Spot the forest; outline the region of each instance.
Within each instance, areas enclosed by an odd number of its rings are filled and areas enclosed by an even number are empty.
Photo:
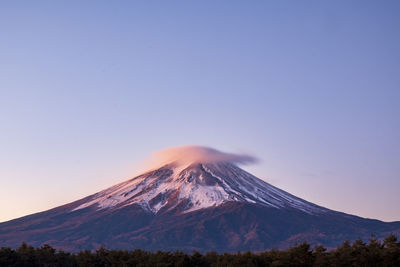
[[[48,245],[35,248],[24,243],[18,249],[6,248],[0,248],[0,266],[99,266],[192,266],[219,266],[223,267],[234,266],[400,266],[400,243],[395,235],[391,234],[382,241],[372,237],[367,243],[359,239],[353,242],[346,241],[340,246],[335,249],[328,250],[322,246],[311,247],[308,243],[298,244],[286,250],[270,250],[256,253],[252,252],[243,252],[219,254],[215,252],[210,252],[203,254],[195,251],[189,254],[180,251],[170,252],[159,251],[155,252],[150,252],[138,249],[132,251],[122,250],[109,250],[102,247],[95,251],[82,251],[78,253],[70,253],[55,249]]]

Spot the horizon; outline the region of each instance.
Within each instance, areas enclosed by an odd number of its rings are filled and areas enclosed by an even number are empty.
[[[280,2],[182,2],[149,4],[116,2],[54,3],[17,2],[0,3],[0,26],[4,32],[0,37],[0,110],[2,117],[0,132],[0,168],[1,190],[0,223],[53,208],[79,199],[131,178],[141,170],[145,158],[157,150],[189,144],[210,147],[226,153],[255,156],[259,163],[242,167],[249,173],[291,194],[326,208],[362,217],[390,221],[399,221],[400,155],[400,89],[400,67],[399,2],[351,1],[286,3]]]

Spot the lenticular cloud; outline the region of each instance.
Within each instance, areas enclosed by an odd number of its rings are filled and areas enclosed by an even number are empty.
[[[234,164],[248,164],[255,163],[259,160],[251,155],[241,154],[225,153],[212,148],[201,146],[180,146],[178,147],[173,147],[158,151],[154,153],[151,157],[149,161],[149,165],[155,167],[166,164],[172,163],[176,163],[184,165],[188,164],[197,163],[215,163],[228,162]]]

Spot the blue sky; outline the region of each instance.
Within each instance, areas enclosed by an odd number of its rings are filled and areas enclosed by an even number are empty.
[[[209,146],[227,152],[251,153],[262,160],[259,164],[244,168],[259,177],[291,193],[326,207],[366,217],[388,220],[400,220],[399,202],[400,174],[400,74],[400,4],[396,1],[200,1],[113,1],[23,2],[9,1],[0,3],[0,204],[0,222],[56,206],[75,200],[126,179],[136,174],[143,159],[154,151],[172,146],[192,144]]]

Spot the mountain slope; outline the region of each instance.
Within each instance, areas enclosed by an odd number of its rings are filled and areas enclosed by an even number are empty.
[[[155,215],[144,210],[139,205],[135,204],[118,209],[104,210],[98,211],[92,208],[69,212],[71,205],[0,224],[0,246],[19,246],[23,240],[37,247],[46,243],[55,247],[70,251],[78,251],[84,249],[95,249],[102,245],[108,248],[118,249],[177,250],[191,251],[195,249],[202,252],[213,250],[221,252],[244,250],[253,250],[258,251],[273,248],[285,248],[297,242],[306,241],[312,244],[322,244],[328,247],[334,247],[347,239],[368,238],[373,234],[379,238],[387,236],[391,232],[400,233],[400,222],[388,223],[337,213],[314,215],[293,209],[278,209],[250,203],[228,202],[219,206],[202,209],[187,213],[167,213]]]
[[[156,214],[163,208],[170,210],[186,203],[181,212],[188,212],[209,207],[218,206],[229,201],[256,203],[269,207],[280,208],[291,207],[309,213],[317,213],[328,212],[328,210],[298,198],[267,183],[244,171],[235,165],[228,163],[194,163],[185,167],[175,164],[169,164],[102,191],[94,195],[91,201],[86,202],[73,210],[78,210],[94,205],[99,209],[121,208],[128,205],[137,204],[144,209]]]

